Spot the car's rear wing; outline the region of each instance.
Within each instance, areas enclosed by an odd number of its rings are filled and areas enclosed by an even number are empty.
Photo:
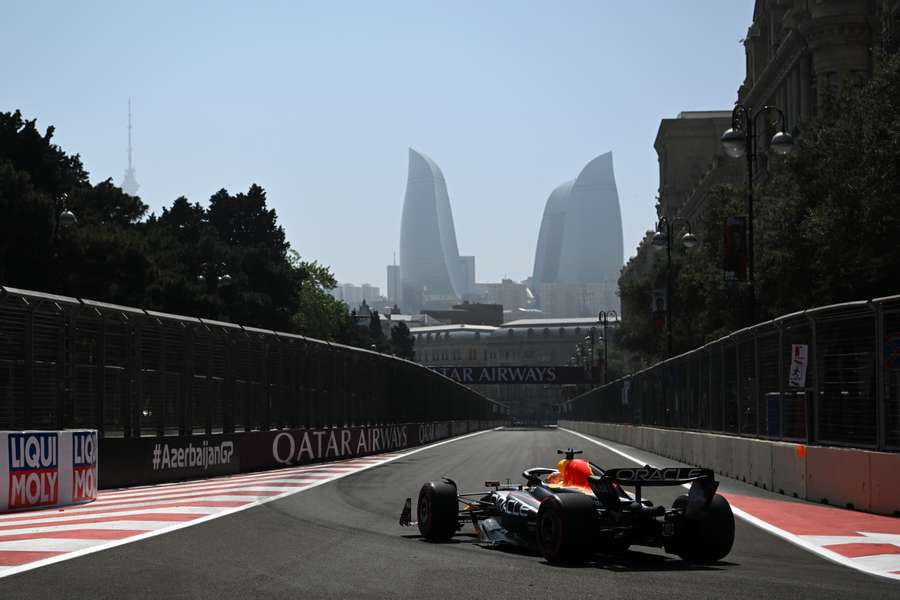
[[[714,480],[714,473],[711,469],[694,467],[679,467],[655,468],[648,465],[643,467],[633,467],[606,469],[601,477],[615,481],[621,485],[632,486],[670,486],[687,484],[702,479]]]
[[[597,495],[609,481],[635,488],[635,500],[641,504],[641,487],[646,486],[670,486],[691,484],[685,514],[689,518],[696,518],[700,516],[712,500],[720,484],[715,479],[714,473],[711,469],[696,467],[673,467],[657,468],[646,465],[642,467],[634,467],[606,469],[601,476],[589,476],[589,483]]]

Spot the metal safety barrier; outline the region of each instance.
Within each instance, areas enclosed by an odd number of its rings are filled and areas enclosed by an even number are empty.
[[[788,441],[900,451],[900,295],[878,299],[826,306],[787,315],[740,331],[573,398],[561,406],[561,419],[653,426],[704,431]]]
[[[0,430],[96,428],[102,437],[165,436],[461,420],[492,420],[505,418],[507,408],[441,375],[412,362],[395,357],[287,333],[0,286]]]

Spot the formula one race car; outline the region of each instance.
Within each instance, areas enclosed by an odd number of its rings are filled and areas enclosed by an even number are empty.
[[[529,468],[522,473],[527,483],[518,485],[494,481],[484,482],[489,491],[478,493],[459,493],[455,482],[449,478],[425,483],[419,493],[417,509],[419,531],[427,541],[447,541],[461,529],[465,521],[471,521],[481,542],[490,545],[510,545],[539,551],[551,563],[585,560],[593,554],[623,552],[633,545],[655,546],[691,562],[715,562],[726,556],[732,548],[735,530],[733,513],[727,500],[716,492],[718,485],[711,470],[702,468],[658,468],[650,467],[603,469],[586,460],[574,458],[582,451],[571,449],[557,451],[565,456],[555,468]],[[641,487],[689,484],[689,492],[676,498],[670,509],[641,498]],[[411,498],[407,498],[400,519],[402,526],[413,526]],[[634,487],[634,493],[627,492],[622,486]]]

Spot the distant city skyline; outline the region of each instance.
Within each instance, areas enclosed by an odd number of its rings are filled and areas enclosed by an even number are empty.
[[[511,6],[469,2],[440,5],[417,3],[351,3],[351,7],[299,2],[247,5],[235,2],[202,2],[174,5],[125,5],[105,0],[79,5],[53,0],[41,3],[12,3],[0,25],[0,50],[18,59],[0,64],[0,76],[16,85],[0,86],[0,110],[20,110],[40,128],[55,126],[54,141],[69,154],[79,154],[94,183],[110,178],[121,184],[126,169],[127,101],[131,97],[134,117],[134,168],[142,200],[157,214],[181,195],[203,205],[221,187],[238,194],[255,182],[264,187],[292,246],[304,257],[330,266],[340,282],[369,282],[387,290],[385,267],[398,247],[407,147],[422,148],[440,164],[449,182],[456,222],[472,224],[457,232],[463,252],[478,257],[478,281],[524,280],[530,275],[544,201],[556,185],[601,151],[615,152],[626,259],[655,220],[658,166],[653,144],[660,121],[686,110],[730,109],[745,71],[742,38],[751,22],[753,3],[700,0],[687,4],[660,0],[628,3],[575,2],[558,5],[529,1]]]

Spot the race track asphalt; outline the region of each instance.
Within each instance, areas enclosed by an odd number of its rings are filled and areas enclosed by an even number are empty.
[[[540,556],[480,547],[472,537],[461,536],[452,543],[430,544],[419,539],[417,530],[398,527],[398,518],[405,497],[415,497],[423,480],[452,476],[463,491],[480,491],[485,480],[511,478],[515,483],[526,466],[554,466],[557,448],[572,446],[585,449],[585,456],[602,466],[631,466],[623,458],[564,431],[553,429],[502,429],[445,444],[252,509],[159,536],[0,579],[1,599],[138,598],[328,598],[353,599],[376,598],[519,598],[767,598],[900,598],[900,585],[834,564],[739,520],[734,550],[721,564],[694,567],[652,548],[638,548],[618,558],[604,557],[580,567],[551,567]],[[647,489],[645,496],[658,503],[670,503],[682,488]],[[725,485],[747,494],[755,488],[728,481]]]

